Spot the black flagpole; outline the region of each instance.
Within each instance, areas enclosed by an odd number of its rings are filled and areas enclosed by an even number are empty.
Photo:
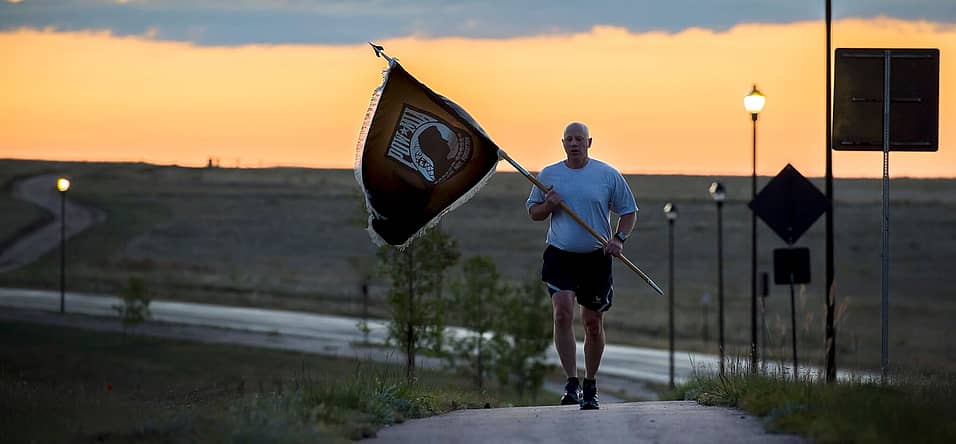
[[[832,129],[831,104],[832,99],[831,84],[831,33],[832,11],[831,0],[826,0],[826,141],[825,145],[826,155],[826,168],[825,191],[827,203],[826,220],[826,293],[826,316],[825,339],[826,354],[825,363],[826,370],[825,377],[826,382],[833,383],[836,379],[836,371],[835,356],[836,342],[834,325],[835,294],[833,285],[834,279],[833,222],[834,216],[833,193],[832,153],[831,146]]]

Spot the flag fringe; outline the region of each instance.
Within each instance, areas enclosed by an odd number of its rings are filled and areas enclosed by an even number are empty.
[[[370,103],[364,118],[358,139],[355,151],[354,164],[354,177],[360,188],[365,201],[365,206],[369,215],[366,230],[369,234],[373,242],[378,246],[384,245],[385,241],[372,229],[371,222],[375,216],[381,217],[374,209],[370,202],[362,176],[362,157],[372,120],[377,110],[380,101],[381,95],[387,82],[390,71],[394,63],[396,63],[393,59],[389,59],[389,65],[382,71],[383,79],[382,84],[374,90],[370,99]]]

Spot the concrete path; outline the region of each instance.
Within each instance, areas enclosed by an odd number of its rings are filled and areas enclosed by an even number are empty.
[[[0,252],[0,273],[19,268],[32,262],[60,246],[61,234],[61,201],[62,197],[56,187],[57,174],[30,177],[16,182],[12,188],[12,197],[30,202],[43,208],[53,214],[54,220],[26,234],[18,239],[7,248]],[[66,238],[72,237],[93,225],[106,220],[106,213],[102,210],[77,203],[68,197],[65,204],[66,216]]]
[[[370,443],[443,443],[548,443],[705,443],[712,444],[730,443],[779,444],[808,442],[800,437],[767,433],[758,419],[731,408],[702,406],[693,401],[671,401],[607,404],[597,411],[580,411],[576,406],[535,407],[465,410],[439,416],[415,420],[380,430],[377,437],[364,441]]]

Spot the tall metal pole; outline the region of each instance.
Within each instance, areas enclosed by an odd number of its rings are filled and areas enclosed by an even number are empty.
[[[766,353],[768,346],[768,339],[766,321],[766,302],[767,296],[763,295],[761,298],[761,334],[762,338],[761,359],[761,369],[762,373],[766,373],[767,367],[767,358]]]
[[[791,320],[792,342],[793,369],[794,381],[797,381],[799,373],[798,371],[797,338],[797,331],[796,326],[794,284],[794,278],[792,270],[789,275],[789,279],[791,310]]]
[[[724,329],[724,302],[723,279],[722,225],[722,208],[723,202],[717,201],[717,208],[718,254],[718,313],[719,335],[719,367],[720,375],[723,376],[725,369],[725,352]]]
[[[831,0],[826,0],[826,141],[825,145],[826,157],[826,168],[825,191],[827,202],[825,238],[826,236],[826,286],[825,290],[826,306],[826,318],[825,337],[826,357],[825,361],[826,373],[826,382],[833,383],[836,379],[836,364],[835,357],[836,343],[834,323],[835,301],[834,284],[834,269],[833,232],[834,218],[832,161],[831,140],[832,136],[831,107],[831,23],[832,15]]]
[[[881,382],[885,383],[888,370],[888,290],[889,222],[889,139],[890,102],[891,51],[886,50],[884,54],[883,120],[883,165],[882,198],[882,298],[881,311],[882,316]]]
[[[65,221],[66,217],[65,208],[65,191],[60,191],[61,199],[61,243],[60,248],[61,252],[60,263],[60,312],[61,314],[65,313]]]
[[[674,329],[674,219],[668,219],[669,231],[669,283],[668,281],[669,297],[668,307],[669,315],[669,388],[674,389],[674,340],[675,336]]]
[[[757,330],[757,247],[756,220],[756,212],[751,209],[751,308],[751,362],[750,369],[752,373],[757,371],[758,361]],[[756,170],[756,126],[758,117],[758,113],[752,113],[752,161],[752,192],[751,201],[754,201],[756,197],[757,181]]]

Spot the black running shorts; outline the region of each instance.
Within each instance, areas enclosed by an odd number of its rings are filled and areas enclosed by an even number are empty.
[[[543,255],[542,280],[547,284],[550,295],[560,291],[567,290],[574,291],[579,304],[593,311],[604,312],[610,309],[613,295],[611,267],[613,258],[601,249],[586,253],[576,253],[565,251],[549,245]]]

